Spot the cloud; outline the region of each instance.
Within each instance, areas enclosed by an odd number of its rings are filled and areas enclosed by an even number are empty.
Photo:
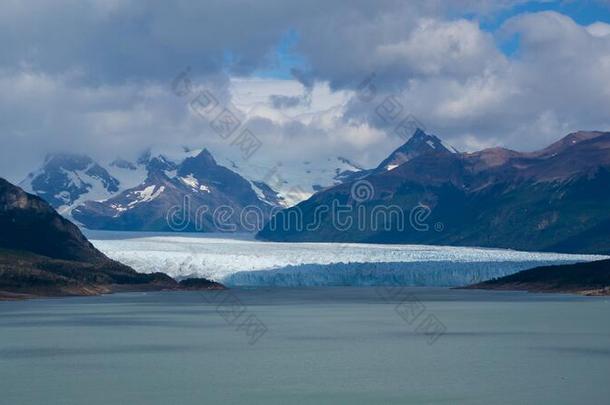
[[[106,156],[117,155],[128,157],[151,145],[207,147],[220,154],[235,153],[229,144],[211,131],[208,123],[188,108],[189,98],[176,96],[170,87],[173,79],[188,66],[195,91],[210,89],[223,106],[231,107],[267,146],[256,156],[263,163],[343,155],[370,167],[403,141],[392,133],[395,124],[380,121],[375,108],[391,94],[399,98],[404,115],[412,114],[429,129],[464,151],[487,145],[503,145],[517,149],[535,149],[577,129],[609,129],[610,75],[610,26],[607,21],[580,25],[568,16],[555,12],[514,14],[495,32],[482,29],[480,21],[511,10],[519,1],[441,1],[357,0],[349,2],[221,1],[88,1],[58,0],[54,2],[7,0],[0,11],[0,39],[4,45],[0,61],[0,143],[0,174],[16,180],[32,169],[46,152],[63,148]],[[291,66],[292,80],[258,76],[272,71],[283,56],[278,46],[291,31],[298,34],[289,51],[298,55]],[[358,85],[374,72],[375,99],[367,103],[358,98]],[[517,38],[518,46],[515,53],[507,56],[498,45],[505,38]]]
[[[120,155],[129,157],[138,153],[150,145],[184,141],[202,134],[203,124],[192,115],[184,101],[175,95],[168,84],[150,83],[146,85],[132,83],[97,86],[81,84],[75,75],[52,75],[26,70],[16,72],[0,71],[0,113],[4,118],[0,124],[0,130],[3,146],[0,150],[0,171],[15,180],[37,166],[42,160],[43,155],[49,152],[66,151],[85,153],[103,158]],[[226,99],[228,81],[220,79],[205,84],[213,90],[219,99]]]
[[[596,22],[586,27],[587,31],[592,35],[596,37],[604,37],[610,35],[610,24],[605,23],[601,22]]]
[[[306,104],[307,100],[301,96],[293,96],[275,95],[271,95],[269,98],[270,103],[272,104],[274,108],[281,109],[293,108],[298,106],[302,104]]]
[[[416,76],[431,76],[448,75],[456,77],[467,77],[485,70],[488,66],[501,62],[503,58],[494,45],[493,36],[480,30],[477,24],[471,21],[463,20],[448,22],[426,19],[419,21],[416,27],[405,40],[395,43],[382,45],[377,48],[376,54],[382,64],[396,64],[398,69],[407,75]]]
[[[154,0],[144,3],[136,1],[62,0],[51,2],[40,0],[7,0],[0,11],[0,33],[4,46],[0,66],[7,67],[22,64],[50,74],[57,74],[76,69],[84,72],[83,80],[99,83],[132,81],[165,80],[185,65],[190,65],[201,75],[226,71],[237,76],[246,76],[272,64],[276,47],[289,32],[299,33],[295,48],[310,66],[310,71],[297,68],[292,73],[308,88],[312,80],[327,80],[335,87],[359,76],[372,60],[371,54],[380,44],[398,42],[420,18],[444,15],[459,9],[465,13],[481,8],[476,2],[465,1],[458,4],[419,0],[407,2],[396,0],[333,2],[314,0],[306,2],[288,2],[281,0],[267,0],[258,2],[209,0],[204,2],[188,0]],[[487,5],[485,9],[497,9]]]
[[[610,36],[600,34],[605,25],[581,26],[566,16],[553,11],[519,15],[508,20],[497,35],[517,35],[520,40],[519,50],[513,58],[505,57],[495,48],[489,36],[475,24],[461,20],[442,22],[425,20],[405,39],[396,45],[380,48],[381,53],[390,54],[403,64],[402,71],[413,72],[405,86],[380,91],[374,103],[380,103],[389,95],[396,95],[404,109],[403,115],[412,114],[432,130],[461,149],[469,150],[475,145],[496,144],[523,150],[540,148],[571,131],[582,129],[610,130],[610,118],[605,107],[610,101],[610,83],[603,77],[610,77]],[[395,123],[388,125],[376,117],[375,106],[352,102],[346,118],[367,116],[370,124],[391,132]],[[420,61],[419,65],[414,67],[412,61]]]

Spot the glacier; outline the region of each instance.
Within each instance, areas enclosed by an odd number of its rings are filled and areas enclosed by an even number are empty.
[[[246,235],[172,233],[168,234],[88,231],[87,235],[95,246],[111,258],[122,262],[141,272],[163,272],[178,279],[190,277],[205,277],[225,284],[230,287],[295,286],[363,286],[386,285],[450,287],[461,286],[506,275],[537,266],[573,263],[603,259],[605,256],[512,251],[514,250],[444,246],[360,244],[348,243],[285,243],[257,241]]]

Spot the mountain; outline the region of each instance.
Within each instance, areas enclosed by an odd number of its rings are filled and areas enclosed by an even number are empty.
[[[471,289],[510,290],[523,290],[533,292],[552,292],[575,293],[587,295],[610,295],[610,260],[600,260],[595,262],[553,266],[547,266],[526,270],[507,276],[490,280],[467,287]]]
[[[161,170],[169,180],[176,178],[178,166],[204,152],[211,155],[208,150],[183,147],[172,147],[154,151],[148,148],[132,161],[119,157],[107,163],[97,162],[85,155],[65,153],[48,155],[40,168],[30,173],[19,185],[25,190],[43,198],[68,219],[77,221],[72,211],[79,206],[79,212],[89,213],[91,208],[96,211],[94,219],[83,218],[82,214],[75,215],[84,220],[80,225],[117,229],[141,230],[137,220],[132,223],[112,219],[116,213],[107,207],[103,210],[104,201],[118,198],[121,207],[129,207],[140,202],[141,192],[152,185],[150,178],[159,175]],[[308,198],[316,192],[350,180],[365,172],[361,166],[344,157],[322,158],[316,161],[291,162],[285,165],[280,162],[273,164],[255,164],[241,159],[233,160],[221,155],[214,166],[222,166],[241,177],[237,182],[239,188],[243,188],[243,180],[247,181],[260,201],[273,209],[291,206]],[[146,225],[146,229],[162,229],[162,223]],[[198,194],[201,190],[191,189],[192,193]],[[131,193],[132,199],[126,196],[126,191]],[[99,217],[110,217],[103,220]]]
[[[46,157],[42,168],[35,172],[30,173],[20,184],[21,187],[43,198],[53,206],[61,211],[66,212],[69,207],[77,203],[85,195],[89,198],[103,198],[109,196],[118,191],[120,182],[105,169],[87,156],[71,154],[53,154]]]
[[[177,160],[171,160],[163,154],[154,154],[148,148],[134,162],[119,157],[108,164],[101,164],[86,156],[73,154],[49,154],[41,168],[29,174],[20,184],[24,189],[45,199],[65,217],[91,229],[140,230],[171,230],[165,218],[168,210],[188,204],[194,207],[192,214],[200,214],[204,206],[212,210],[209,214],[201,216],[201,223],[183,230],[217,230],[221,227],[238,230],[250,229],[255,214],[259,223],[268,218],[270,210],[285,205],[284,198],[263,181],[250,180],[218,164],[207,150],[194,151],[186,149],[172,155]],[[245,228],[237,217],[245,207],[257,212],[253,214],[245,213],[248,218]],[[213,214],[221,206],[226,207],[226,211],[234,211],[232,220],[225,220],[227,213],[217,211],[218,218],[214,221]]]
[[[405,163],[422,155],[433,153],[451,154],[456,152],[451,147],[445,146],[441,140],[435,136],[427,134],[420,129],[417,129],[407,142],[393,152],[385,159],[370,173],[380,173],[391,170]]]
[[[18,250],[26,250],[38,254],[58,259],[84,261],[104,260],[105,256],[90,243],[75,225],[59,215],[47,202],[42,199],[27,193],[3,179],[0,179],[0,230],[0,247]]]
[[[263,164],[255,164],[249,161],[237,161],[221,157],[219,159],[221,163],[250,181],[254,185],[263,183],[272,189],[277,196],[278,206],[289,207],[307,199],[317,192],[356,178],[365,171],[362,166],[347,158],[340,156],[327,157],[321,156],[315,160],[294,161]]]
[[[218,164],[208,150],[203,149],[198,155],[186,158],[182,163],[176,164],[162,157],[150,158],[145,162],[148,174],[145,180],[136,186],[125,190],[110,198],[100,201],[87,201],[72,210],[73,218],[89,229],[155,231],[198,231],[202,232],[223,231],[254,231],[259,229],[268,218],[274,206],[273,191],[268,187],[257,193],[251,183],[236,173]]]
[[[278,241],[326,241],[392,243],[416,243],[511,248],[515,249],[591,253],[610,253],[610,132],[580,132],[574,133],[540,151],[523,153],[501,148],[488,149],[473,153],[459,153],[446,147],[435,137],[418,131],[409,141],[365,176],[323,191],[296,206],[278,213],[259,234],[259,238]]]
[[[163,274],[140,274],[129,267],[108,258],[91,244],[75,225],[60,215],[43,199],[25,192],[0,177],[0,297],[48,295],[87,295],[108,292],[119,289],[152,289],[173,288],[178,285],[174,280]]]
[[[439,153],[442,154],[453,154],[458,152],[452,147],[445,144],[437,137],[433,135],[427,134],[421,129],[417,129],[409,139],[405,143],[395,150],[375,168],[371,169],[364,169],[359,167],[357,171],[346,171],[336,177],[335,185],[359,180],[374,174],[381,174],[387,171],[393,170],[405,163],[422,155]]]

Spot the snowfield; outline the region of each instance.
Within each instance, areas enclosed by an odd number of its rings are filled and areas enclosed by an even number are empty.
[[[224,283],[229,286],[305,286],[360,285],[459,286],[506,275],[535,266],[570,263],[603,259],[603,256],[523,252],[498,249],[412,245],[387,245],[320,243],[281,243],[256,241],[244,236],[181,234],[163,234],[88,231],[87,235],[95,246],[110,257],[131,266],[142,273],[163,272],[177,278],[200,276]]]

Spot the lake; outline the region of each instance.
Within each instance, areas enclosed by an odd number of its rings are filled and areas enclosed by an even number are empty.
[[[3,404],[159,404],[246,403],[276,404],[297,403],[476,403],[606,403],[610,394],[610,303],[608,298],[502,292],[453,290],[443,288],[319,287],[311,288],[239,288],[227,291],[135,293],[93,297],[0,302],[0,389]]]

